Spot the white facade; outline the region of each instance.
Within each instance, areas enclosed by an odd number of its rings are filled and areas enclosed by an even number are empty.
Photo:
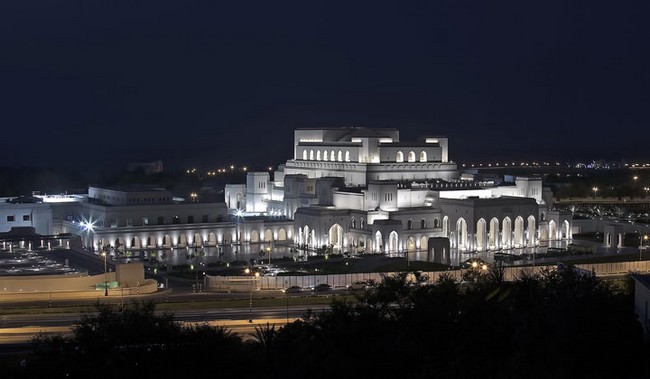
[[[294,135],[294,157],[275,171],[275,181],[263,186],[260,182],[269,176],[265,173],[248,173],[246,193],[246,211],[279,215],[294,219],[294,243],[312,249],[328,246],[341,250],[360,252],[384,252],[426,250],[429,237],[448,237],[451,247],[460,251],[478,251],[522,248],[539,245],[541,240],[570,239],[571,218],[557,212],[549,212],[545,203],[541,178],[516,178],[513,184],[497,185],[492,181],[476,181],[472,175],[460,176],[455,163],[449,161],[448,140],[444,137],[422,137],[415,142],[399,141],[399,132],[394,129],[343,128],[339,129],[297,129]],[[249,195],[255,202],[249,206]]]

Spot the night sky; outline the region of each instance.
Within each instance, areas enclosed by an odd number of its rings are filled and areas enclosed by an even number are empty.
[[[366,1],[169,1],[101,1],[7,0],[0,2],[0,120],[2,127],[0,165],[75,166],[82,168],[121,167],[127,162],[162,159],[167,167],[203,166],[214,167],[230,162],[264,167],[291,158],[293,130],[300,127],[339,126],[395,127],[401,130],[402,140],[411,140],[422,134],[444,134],[450,137],[451,159],[630,159],[646,157],[650,138],[650,2],[638,0],[620,1]]]

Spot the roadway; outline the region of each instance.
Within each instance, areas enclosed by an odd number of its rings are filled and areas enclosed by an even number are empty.
[[[291,306],[283,306],[251,308],[235,308],[187,310],[178,310],[173,312],[175,320],[189,325],[205,323],[214,326],[225,326],[245,339],[250,338],[255,331],[255,327],[268,323],[277,326],[283,326],[288,322],[292,322],[300,318],[310,309],[317,311],[329,309],[329,305],[295,305]],[[10,314],[0,316],[0,354],[10,354],[29,350],[31,339],[40,333],[45,335],[68,334],[73,326],[80,321],[83,313],[79,312],[50,314],[43,313],[29,314]],[[164,311],[157,311],[159,315]]]

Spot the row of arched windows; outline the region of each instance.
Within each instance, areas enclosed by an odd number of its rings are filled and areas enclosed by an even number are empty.
[[[416,153],[413,151],[409,151],[407,157],[407,161],[410,162],[416,162]],[[396,162],[404,162],[405,160],[404,154],[402,151],[398,151],[396,155]],[[419,161],[422,162],[427,162],[427,155],[426,151],[421,151],[419,155]]]
[[[356,229],[356,221],[354,217],[352,218],[351,219],[351,227],[352,229]],[[364,219],[362,218],[360,218],[360,225],[359,229],[364,229]]]
[[[342,152],[344,151],[338,150],[339,151],[332,150],[328,152],[328,150],[323,151],[319,150],[313,151],[315,150],[303,150],[302,155],[303,160],[319,160],[327,161],[350,162],[350,152],[348,151]]]
[[[421,219],[420,224],[420,229],[426,229],[427,227],[427,222],[425,219]],[[412,230],[413,228],[413,222],[410,218],[407,222],[407,230]],[[440,222],[438,218],[435,218],[433,227],[435,228],[439,228],[440,226]]]

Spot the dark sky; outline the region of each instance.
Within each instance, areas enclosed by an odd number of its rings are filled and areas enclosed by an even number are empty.
[[[282,162],[291,156],[292,130],[299,127],[342,126],[399,127],[403,141],[425,134],[447,134],[451,140],[452,160],[517,158],[642,158],[650,140],[650,2],[645,0],[613,1],[380,1],[204,1],[172,0],[104,1],[5,0],[0,3],[0,87],[2,138],[0,165],[78,165],[83,168],[121,166],[126,162],[162,159],[167,166],[180,167],[194,163],[209,166],[232,162],[263,166]]]

